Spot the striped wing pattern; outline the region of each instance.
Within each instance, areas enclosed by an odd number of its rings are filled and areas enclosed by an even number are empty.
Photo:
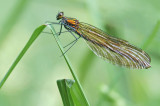
[[[91,25],[84,23],[81,22],[79,25],[78,31],[86,41],[92,51],[98,56],[104,59],[105,60],[109,60],[111,63],[129,68],[136,69],[148,68],[151,67],[150,64],[151,60],[148,54],[146,53],[142,50],[138,48],[133,45],[129,44],[127,41],[116,38],[108,35],[101,30]]]

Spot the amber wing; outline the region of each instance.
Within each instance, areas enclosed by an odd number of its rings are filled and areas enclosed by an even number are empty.
[[[127,41],[123,40],[110,36],[109,35],[105,33],[101,30],[91,25],[84,23],[80,22],[82,23],[79,24],[78,33],[80,33],[86,41],[92,51],[98,56],[104,59],[105,60],[109,60],[111,63],[129,68],[138,69],[147,68],[151,67],[150,64],[151,60],[148,54],[142,50],[138,48],[133,45],[129,44]]]

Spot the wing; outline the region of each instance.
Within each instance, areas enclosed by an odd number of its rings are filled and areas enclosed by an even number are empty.
[[[127,41],[116,38],[108,35],[101,30],[91,25],[84,23],[80,23],[77,31],[86,41],[92,51],[98,56],[104,59],[105,60],[109,60],[111,63],[129,68],[134,68],[139,69],[152,67],[150,65],[151,60],[148,54],[146,53],[142,50],[138,48],[133,45],[129,44]]]

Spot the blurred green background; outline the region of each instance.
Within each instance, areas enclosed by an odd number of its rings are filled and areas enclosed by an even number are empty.
[[[160,32],[159,28],[160,10],[160,0],[4,0],[0,0],[0,74],[0,80],[1,80],[28,40],[35,28],[43,24],[47,21],[51,21],[56,22],[56,16],[59,11],[64,11],[65,16],[73,17],[77,18],[80,22],[85,22],[91,24],[100,28],[112,35],[126,40],[135,45],[142,48],[150,55],[152,60],[150,69],[144,70],[131,70],[113,65],[101,59],[91,52],[82,38],[67,52],[67,54],[75,69],[84,91],[91,105],[92,106],[156,106],[160,105],[160,50]],[[62,102],[56,83],[57,79],[72,79],[70,72],[63,58],[54,38],[52,35],[43,33],[38,38],[24,56],[6,82],[0,91],[0,106],[63,106]],[[74,39],[68,32],[59,37],[64,46]],[[58,33],[60,27],[59,25],[54,25]]]

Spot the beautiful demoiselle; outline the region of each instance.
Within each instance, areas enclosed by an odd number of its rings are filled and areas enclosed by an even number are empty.
[[[86,23],[80,22],[75,18],[65,17],[63,12],[59,12],[56,18],[58,19],[56,20],[60,20],[59,23],[56,23],[52,22],[52,24],[60,24],[61,26],[59,34],[60,35],[62,31],[62,26],[64,26],[75,38],[75,40],[69,44],[75,44],[79,38],[84,38],[87,43],[92,51],[98,56],[104,59],[104,60],[108,60],[112,63],[116,65],[123,66],[129,68],[141,69],[144,68],[146,69],[152,66],[150,65],[151,59],[148,54],[139,48],[135,47],[135,46],[128,43],[129,42],[118,38],[113,37],[107,34],[98,28]],[[79,37],[77,37],[74,35],[75,33],[79,35]]]

